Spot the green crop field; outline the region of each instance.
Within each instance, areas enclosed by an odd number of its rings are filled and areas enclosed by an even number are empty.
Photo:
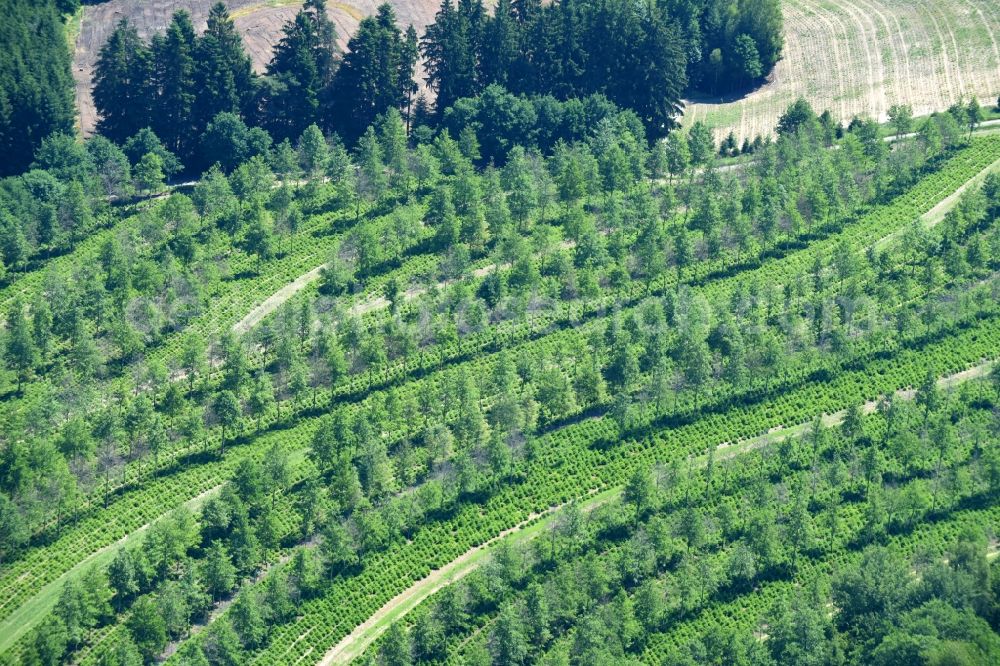
[[[77,2],[12,0],[0,76],[0,146],[9,156],[0,179],[0,665],[147,666],[490,664],[975,664],[1000,662],[1000,150],[984,94],[996,82],[995,9],[986,3],[756,2],[738,3],[524,3],[356,6],[330,2]],[[748,98],[716,108],[689,107],[690,126],[676,127],[681,99],[710,76],[721,91],[762,83]],[[73,126],[67,37],[76,38],[76,88],[91,100],[83,139]],[[775,136],[735,147],[717,135],[764,133]],[[901,104],[893,125],[880,124],[887,104]]]

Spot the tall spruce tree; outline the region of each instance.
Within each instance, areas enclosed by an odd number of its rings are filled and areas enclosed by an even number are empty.
[[[416,64],[420,56],[419,41],[416,31],[411,23],[407,28],[404,35],[402,63],[403,72],[409,72],[408,78],[402,75],[400,83],[404,86],[404,113],[407,131],[409,130],[415,104],[415,96],[419,92],[419,87],[414,76]]]
[[[253,114],[254,77],[251,60],[244,48],[242,41],[224,4],[218,1],[210,10],[205,33],[198,39],[195,52],[197,97],[193,108],[195,132],[200,135],[217,114],[225,112],[241,114],[246,121],[251,121]]]
[[[473,69],[478,65],[477,56],[482,50],[487,14],[482,0],[457,0],[457,12],[464,20],[468,36],[468,40],[471,51]]]
[[[402,109],[413,87],[414,55],[397,26],[395,13],[387,2],[378,8],[376,16],[363,18],[356,33],[348,43],[348,49],[332,86],[333,112],[328,118],[327,126],[338,131],[344,139],[350,142],[355,141],[376,118],[390,109]]]
[[[337,66],[336,31],[326,12],[326,0],[307,0],[293,20],[285,25],[283,37],[275,47],[274,55],[268,66],[268,73],[273,79],[268,101],[267,124],[276,139],[297,137],[307,126],[320,121],[320,104],[327,94]]]
[[[71,132],[73,125],[73,81],[70,69],[70,56],[59,14],[60,9],[50,0],[9,0],[3,4],[4,14],[0,26],[0,44],[4,45],[0,58],[0,172],[0,177],[19,173],[27,168],[42,140],[54,132]]]
[[[583,34],[583,16],[577,0],[563,0],[552,13],[557,16],[553,19],[556,23],[550,31],[555,34],[553,52],[558,64],[554,69],[553,75],[559,79],[554,86],[554,93],[560,97],[568,97],[578,95],[582,92],[588,57]]]
[[[421,44],[421,50],[424,56],[428,84],[436,92],[436,108],[439,114],[460,98],[474,95],[477,91],[477,77],[476,56],[473,40],[473,29],[468,18],[477,14],[467,7],[463,12],[456,8],[450,0],[443,0],[434,22],[428,26]]]
[[[195,83],[195,34],[189,12],[179,10],[173,16],[164,38],[155,42],[154,59],[156,63],[156,76],[159,89],[154,106],[153,129],[167,148],[185,160],[191,156],[197,137],[192,121],[192,112],[196,96]]]
[[[653,138],[662,136],[676,125],[676,119],[682,112],[680,99],[686,87],[686,57],[680,47],[681,40],[679,31],[661,9],[650,3],[644,7],[646,15],[641,18],[637,45],[638,59],[630,76],[631,90],[626,91],[625,97],[616,101],[634,109]]]
[[[518,57],[521,35],[521,30],[513,11],[511,0],[498,0],[493,16],[487,20],[485,28],[480,60],[481,80],[484,86],[496,83],[507,87],[512,68]]]
[[[140,38],[136,29],[127,19],[122,19],[100,51],[99,57],[95,67],[93,98],[100,117],[97,127],[99,132],[116,143],[121,143],[150,125],[151,105],[153,98],[150,82],[153,78],[153,59],[151,50]]]
[[[542,4],[541,0],[512,0],[512,6],[515,16],[520,24],[529,24],[542,12]]]

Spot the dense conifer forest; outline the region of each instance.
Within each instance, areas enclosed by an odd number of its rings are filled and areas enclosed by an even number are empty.
[[[517,95],[569,99],[599,94],[639,115],[651,139],[662,135],[677,122],[681,95],[691,87],[702,85],[712,90],[746,87],[760,80],[774,65],[781,53],[781,16],[776,0],[730,3],[671,2],[638,4],[574,0],[543,6],[539,0],[499,3],[491,15],[480,0],[444,0],[432,24],[420,39],[412,28],[401,30],[389,5],[382,5],[375,16],[364,18],[343,55],[336,52],[336,31],[326,14],[324,0],[309,0],[286,29],[263,76],[253,76],[248,59],[222,5],[213,8],[205,34],[196,36],[187,13],[178,13],[167,30],[146,44],[126,21],[119,25],[100,53],[94,91],[102,134],[120,143],[149,126],[173,153],[204,168],[214,162],[213,147],[199,152],[198,142],[218,113],[237,113],[248,126],[264,128],[275,142],[296,137],[312,123],[353,145],[379,114],[397,108],[409,125],[432,125],[459,99],[476,96],[496,84]],[[432,100],[420,94],[413,68],[422,55]]]
[[[74,115],[69,51],[61,21],[61,12],[74,10],[71,2],[48,0],[4,0],[4,19],[0,25],[0,43],[4,46],[0,58],[0,156],[0,177],[18,174],[26,169],[41,141],[54,132],[72,132]]]
[[[0,198],[0,664],[56,665],[427,664],[987,664],[1000,660],[1000,369],[1000,143],[975,98],[919,119],[898,105],[888,126],[860,116],[845,124],[802,98],[786,110],[772,135],[717,141],[703,122],[680,128],[681,96],[692,90],[737,90],[759,83],[781,55],[781,6],[771,0],[626,2],[445,2],[424,34],[398,24],[390,4],[363,19],[342,53],[323,0],[307,0],[287,24],[264,73],[255,74],[229,10],[218,2],[200,34],[185,11],[147,41],[126,21],[111,29],[94,77],[99,133],[84,140],[75,134],[64,25],[76,6],[11,0],[11,52],[0,71],[3,140],[18,142]]]

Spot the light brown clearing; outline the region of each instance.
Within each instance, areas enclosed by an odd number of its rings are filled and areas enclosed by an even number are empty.
[[[975,96],[985,105],[993,103],[1000,92],[1000,4],[990,0],[784,0],[786,51],[766,84],[740,100],[728,101],[703,99],[689,106],[685,125],[699,119],[711,125],[720,139],[731,130],[741,139],[771,133],[782,111],[799,96],[806,97],[817,111],[827,109],[846,124],[854,114],[885,120],[891,104],[910,104],[917,116],[942,110],[959,99]]]

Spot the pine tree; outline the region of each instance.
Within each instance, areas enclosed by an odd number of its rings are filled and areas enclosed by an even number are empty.
[[[195,35],[190,16],[187,11],[179,11],[174,14],[163,40],[155,42],[157,47],[153,54],[156,65],[156,80],[160,87],[154,104],[153,127],[167,149],[186,160],[191,156],[197,135],[192,124],[192,111],[195,99]]]
[[[217,540],[209,547],[204,565],[203,574],[206,589],[212,594],[213,598],[218,599],[230,592],[236,584],[236,570],[224,545]]]
[[[267,626],[261,610],[259,601],[251,589],[245,589],[234,604],[230,612],[232,625],[245,647],[249,649],[254,649],[260,646],[267,634]]]
[[[412,653],[413,649],[411,638],[401,622],[393,622],[388,629],[385,640],[379,654],[380,662],[386,666],[408,666],[413,663]]]
[[[100,51],[95,67],[93,97],[100,117],[97,128],[100,133],[119,144],[149,125],[153,94],[150,86],[153,76],[153,59],[151,50],[139,37],[137,30],[127,19],[122,19]]]
[[[240,113],[245,119],[252,116],[255,78],[250,57],[244,50],[243,43],[224,4],[218,1],[211,9],[208,17],[206,32],[198,39],[195,50],[195,74],[197,94],[193,109],[195,134],[200,134],[212,119],[222,112]]]
[[[357,31],[348,44],[348,51],[336,75],[332,89],[333,111],[329,118],[332,125],[347,142],[353,143],[377,117],[390,109],[402,109],[413,87],[413,55],[396,24],[396,17],[390,5],[384,4],[378,7],[376,16],[363,18]]]
[[[542,4],[541,0],[512,0],[512,8],[517,21],[522,24],[527,24],[532,22],[542,10]]]
[[[113,604],[117,610],[123,609],[125,605],[139,590],[139,585],[136,574],[134,559],[131,553],[124,549],[120,549],[108,568],[108,581],[114,593]]]
[[[268,66],[268,74],[274,78],[274,93],[269,101],[267,114],[271,132],[278,140],[297,136],[309,125],[320,121],[320,102],[327,95],[337,64],[335,28],[326,13],[325,0],[307,0],[293,20],[285,25],[283,36],[275,47],[273,58]]]
[[[30,378],[38,359],[38,355],[30,325],[20,301],[15,301],[7,318],[7,333],[5,351],[5,358],[10,369],[16,373],[17,379],[17,389],[19,393],[23,382]]]
[[[220,440],[220,447],[224,449],[226,438],[239,423],[242,408],[238,398],[231,390],[224,390],[217,395],[213,405],[213,409],[222,427],[222,436]]]
[[[7,0],[3,5],[3,19],[0,23],[0,44],[4,45],[0,58],[0,176],[16,175],[28,167],[37,148],[44,138],[55,132],[72,133],[74,116],[73,81],[65,31],[60,19],[61,8],[51,0]]]
[[[420,55],[419,42],[416,31],[411,23],[406,29],[403,44],[399,80],[404,100],[404,115],[408,134],[410,130],[414,104],[414,95],[418,93],[419,87],[414,77],[415,67]]]
[[[314,124],[306,128],[299,138],[297,146],[297,157],[298,165],[307,178],[314,178],[324,172],[329,158],[329,147],[323,134],[319,127]]]
[[[405,127],[400,113],[395,109],[391,109],[377,119],[378,134],[385,163],[390,170],[392,186],[407,192],[410,174],[409,154]]]
[[[676,27],[655,4],[645,5],[646,15],[640,23],[642,27],[636,47],[639,62],[629,78],[632,88],[624,99],[616,99],[619,103],[635,110],[645,125],[652,138],[662,137],[677,124],[676,119],[682,112],[680,100],[687,85],[686,74],[686,58],[680,47],[680,34]]]
[[[233,666],[247,662],[240,640],[228,618],[223,617],[212,623],[205,633],[204,644],[204,652],[201,656],[206,657],[206,664]]]
[[[515,607],[509,604],[502,609],[489,637],[490,651],[494,659],[494,663],[515,665],[524,663],[527,658],[529,650],[522,621]]]
[[[511,0],[498,0],[493,16],[486,22],[480,58],[481,82],[485,86],[495,83],[503,86],[507,86],[511,71],[518,56],[521,37],[520,27],[514,15]]]
[[[443,0],[434,22],[428,26],[421,44],[421,51],[424,56],[428,85],[436,92],[436,109],[439,115],[459,98],[471,96],[477,93],[476,53],[472,39],[474,32],[482,29],[478,25],[474,28],[470,23],[470,15],[476,15],[471,11],[460,11],[453,6],[451,0]]]
[[[141,192],[154,193],[161,191],[164,186],[164,174],[163,161],[160,156],[154,153],[146,153],[135,167],[134,172],[134,176],[136,189]]]
[[[38,625],[34,632],[33,640],[29,649],[26,663],[36,663],[45,666],[52,666],[63,663],[68,641],[67,629],[61,619],[55,616],[50,616],[44,621]]]
[[[133,606],[127,624],[130,631],[140,652],[148,662],[152,661],[162,650],[166,646],[167,638],[165,623],[154,600],[151,596],[143,596]]]
[[[358,190],[368,199],[374,201],[380,200],[384,194],[388,184],[383,157],[383,151],[375,133],[374,127],[370,126],[358,142],[358,163],[360,167],[360,173],[361,181],[358,185]]]
[[[568,0],[559,4],[554,11],[552,32],[556,32],[556,37],[552,40],[553,44],[552,52],[557,62],[554,73],[558,83],[554,85],[556,95],[560,97],[570,97],[583,94],[588,55],[584,42],[584,16],[576,0]]]

